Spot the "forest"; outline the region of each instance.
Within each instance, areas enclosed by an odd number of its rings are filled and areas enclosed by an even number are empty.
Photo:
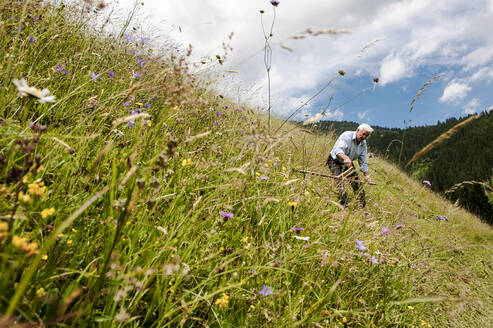
[[[493,141],[491,135],[493,128],[493,115],[491,111],[483,111],[478,119],[473,120],[450,137],[442,142],[410,165],[406,165],[414,155],[443,133],[470,117],[450,118],[443,122],[438,121],[435,125],[408,127],[404,129],[373,126],[375,132],[367,139],[368,151],[376,154],[397,164],[410,175],[420,181],[426,180],[430,181],[432,190],[440,193],[451,201],[456,203],[480,217],[489,224],[493,224],[493,194],[490,189],[493,182]],[[321,121],[312,128],[322,132],[333,131],[338,134],[348,130],[356,130],[358,123],[345,121]]]

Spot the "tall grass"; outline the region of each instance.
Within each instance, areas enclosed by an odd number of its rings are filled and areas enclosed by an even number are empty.
[[[268,118],[213,94],[188,70],[187,54],[153,57],[133,35],[116,40],[97,35],[89,28],[91,17],[71,7],[38,5],[35,1],[8,3],[3,1],[1,7],[0,52],[5,82],[0,90],[1,191],[0,206],[0,325],[54,326],[153,327],[199,326],[219,327],[242,326],[390,327],[435,326],[486,326],[493,314],[490,299],[492,229],[414,182],[381,159],[372,159],[370,163],[377,186],[368,186],[369,206],[363,210],[351,205],[345,210],[334,204],[336,188],[322,178],[296,175],[291,169],[300,167],[318,171],[334,139],[293,129],[289,123],[275,134],[268,134]],[[41,104],[33,97],[20,97],[10,79],[23,77],[36,88],[48,88],[56,97],[55,103]],[[450,223],[434,219],[437,214],[448,216]],[[284,123],[273,118],[273,131]],[[356,238],[368,249],[358,250]]]

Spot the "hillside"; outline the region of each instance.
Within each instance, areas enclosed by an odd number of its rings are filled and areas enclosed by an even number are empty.
[[[479,184],[471,184],[463,185],[454,192],[445,193],[455,185],[465,181],[477,181],[491,184],[493,173],[491,164],[493,160],[493,142],[489,136],[489,132],[493,127],[493,112],[482,112],[480,117],[474,120],[449,138],[441,143],[410,166],[405,166],[413,155],[431,142],[436,138],[467,118],[456,119],[452,117],[444,122],[439,122],[435,125],[415,127],[404,129],[375,127],[375,132],[368,138],[369,150],[398,164],[400,159],[401,168],[405,170],[419,181],[426,180],[430,181],[432,190],[441,193],[453,202],[457,202],[462,206],[480,217],[489,224],[493,224],[493,200],[489,200],[491,192]],[[355,129],[358,125],[353,122],[344,122],[324,121],[317,124],[317,129],[324,131],[334,131],[338,133],[350,129]],[[402,148],[400,142],[404,142]]]
[[[324,173],[323,161],[335,138],[320,136],[288,124],[276,131],[281,122],[275,119],[269,132],[265,116],[213,93],[200,78],[190,72],[187,54],[168,52],[154,56],[148,47],[128,31],[120,38],[103,37],[91,27],[93,7],[85,14],[78,8],[42,6],[34,2],[1,2],[0,46],[2,81],[0,92],[0,266],[0,327],[16,326],[113,327],[313,327],[487,327],[493,316],[492,294],[493,232],[489,226],[415,181],[381,157],[370,158],[370,169],[377,186],[366,186],[368,206],[360,210],[353,201],[348,208],[339,207],[333,181],[292,172],[296,167]]]

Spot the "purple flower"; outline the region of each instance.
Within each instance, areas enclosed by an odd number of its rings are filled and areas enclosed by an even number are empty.
[[[141,73],[137,71],[137,73],[136,71],[133,75],[135,79],[139,79],[142,75]]]
[[[124,36],[125,37],[127,42],[130,42],[135,40],[135,38],[130,35],[129,35],[125,33]]]
[[[154,96],[150,98],[150,101],[154,101],[155,99],[155,97]]]
[[[229,212],[224,211],[220,211],[220,213],[219,214],[224,217],[228,219],[232,219],[234,216],[234,214]]]
[[[137,59],[137,63],[140,64],[141,67],[143,67],[144,63],[144,61],[142,57],[140,57]]]
[[[129,121],[128,123],[129,127],[132,127],[135,123],[135,121]]]
[[[275,7],[277,7],[278,6],[280,2],[276,0],[271,0],[270,3]]]
[[[383,228],[382,226],[381,233],[384,235],[389,235],[390,233],[390,229],[388,227],[384,226]]]
[[[423,182],[421,182],[429,187],[431,187],[431,185],[430,181],[426,180],[423,180]]]
[[[304,228],[300,227],[294,227],[291,229],[295,232],[300,232],[306,230]]]
[[[144,107],[147,109],[151,107],[151,105],[147,103],[145,103]]]
[[[224,114],[220,112],[217,112],[216,115],[218,117],[225,115]]]
[[[127,109],[130,105],[130,101],[126,101],[128,102],[124,102],[123,104]]]
[[[100,74],[91,73],[91,75],[90,75],[94,82],[97,82],[98,77],[99,79]]]
[[[446,221],[448,222],[449,220],[446,216],[438,215],[436,217],[437,220],[441,220]]]
[[[268,180],[268,177],[263,175],[259,177],[261,178],[259,179],[266,181],[264,180]]]
[[[398,230],[404,227],[403,226],[402,224],[399,224],[395,226],[395,228],[394,226],[395,230]]]
[[[216,120],[214,123],[215,125],[219,125],[220,123],[220,122]]]
[[[273,292],[270,286],[268,286],[262,285],[262,290],[259,291],[259,294],[265,297],[273,294]]]
[[[357,239],[355,240],[356,242],[356,248],[359,250],[364,251],[362,250],[367,250],[367,247],[364,246],[362,241],[361,241]]]
[[[227,109],[230,107],[227,105],[225,105],[224,108]]]
[[[64,75],[67,75],[68,73],[67,69],[66,71],[65,69],[62,65],[58,64],[56,68],[57,71],[59,72],[63,72]]]
[[[149,41],[150,41],[150,38],[141,37],[140,40],[141,38],[142,45],[143,45]]]
[[[241,112],[241,109],[240,108],[236,108],[235,111],[240,112]]]
[[[370,261],[371,259],[371,262],[375,264],[379,264],[379,263],[376,257],[375,256],[371,256]]]
[[[30,36],[28,40],[30,43],[31,41],[31,43],[36,41],[36,39],[32,36]]]
[[[110,72],[108,73],[110,78],[113,79],[115,75],[116,74],[112,71],[108,71]]]

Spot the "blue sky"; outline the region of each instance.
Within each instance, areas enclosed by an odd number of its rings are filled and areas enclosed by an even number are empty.
[[[403,120],[411,120],[411,124],[432,125],[451,117],[458,117],[492,108],[493,52],[493,0],[466,1],[462,0],[381,0],[377,1],[357,0],[336,1],[316,0],[309,1],[280,0],[273,29],[271,81],[273,112],[276,116],[285,117],[324,86],[341,69],[347,72],[293,117],[298,120],[305,120],[326,109],[328,102],[332,98],[324,119],[346,120],[388,127],[404,127]],[[262,51],[264,43],[259,10],[264,10],[263,21],[268,28],[272,21],[274,9],[268,0],[233,1],[229,0],[143,0],[144,4],[140,6],[132,34],[149,36],[155,46],[166,43],[185,49],[190,43],[193,47],[191,67],[202,72],[204,78],[217,80],[215,87],[234,99],[238,99],[260,110],[267,109],[267,80]],[[133,0],[119,0],[114,23],[117,28],[134,2]],[[444,74],[430,85],[415,103],[413,111],[409,113],[409,104],[423,84],[437,74]],[[234,49],[228,51],[223,66],[217,63],[216,55],[225,56],[223,42]],[[365,92],[337,110],[339,105],[364,91]],[[374,86],[373,77],[379,77],[379,83]]]

